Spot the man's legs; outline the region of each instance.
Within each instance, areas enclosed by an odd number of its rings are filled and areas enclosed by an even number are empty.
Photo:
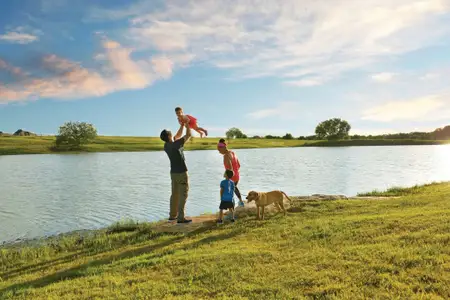
[[[169,219],[174,220],[177,218],[178,212],[179,202],[178,185],[176,179],[176,175],[178,174],[172,174],[171,172],[171,180],[172,192],[170,200],[170,208]]]
[[[176,186],[177,192],[179,199],[178,208],[178,212],[177,221],[180,222],[184,222],[185,220],[185,205],[187,200],[189,188],[189,180],[187,172],[185,173],[176,174]]]

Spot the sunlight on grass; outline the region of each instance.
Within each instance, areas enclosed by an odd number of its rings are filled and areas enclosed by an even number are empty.
[[[60,238],[49,239],[37,246],[0,248],[0,299],[91,299],[96,298],[119,299],[139,298],[156,299],[210,299],[227,297],[237,299],[301,299],[305,297],[319,299],[373,299],[377,298],[420,299],[446,299],[450,297],[449,249],[450,235],[450,182],[399,189],[391,189],[388,193],[407,196],[382,200],[295,201],[286,218],[280,214],[270,213],[265,221],[256,221],[253,215],[242,215],[235,224],[207,227],[190,234],[157,233],[152,228],[158,224],[141,223],[125,220],[106,229],[86,234],[75,234]]]

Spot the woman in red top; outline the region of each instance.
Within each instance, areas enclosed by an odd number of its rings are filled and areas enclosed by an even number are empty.
[[[224,164],[225,170],[232,170],[234,174],[234,175],[231,179],[235,184],[235,193],[239,200],[239,205],[243,207],[243,203],[241,194],[237,186],[240,178],[239,170],[240,168],[240,163],[238,158],[234,152],[228,149],[224,139],[220,139],[217,147],[219,152],[224,156]]]

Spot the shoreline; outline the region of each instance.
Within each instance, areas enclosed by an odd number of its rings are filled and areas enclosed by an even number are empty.
[[[11,241],[0,241],[0,249],[10,249],[28,247],[36,247],[51,244],[51,242],[66,238],[79,238],[83,239],[90,236],[101,233],[106,233],[109,231],[114,231],[114,227],[120,227],[144,225],[149,226],[156,231],[168,232],[164,230],[159,230],[172,223],[163,218],[158,220],[145,222],[140,222],[132,220],[115,222],[106,227],[95,229],[79,229],[71,231],[52,234],[39,237],[10,240]],[[351,196],[336,194],[314,194],[306,196],[289,196],[294,202],[327,201],[337,201],[341,200],[348,201],[362,200],[366,201],[373,200],[397,199],[399,197],[392,193],[393,189],[398,193],[404,191],[445,183],[447,182],[434,182],[407,188],[393,187],[383,192],[375,190],[371,192],[361,193]],[[218,215],[218,211],[214,213],[205,213],[194,216],[187,216],[188,218],[197,219],[206,219],[207,221],[213,219]],[[245,203],[245,207],[236,207],[236,213],[243,213],[247,214],[255,209],[255,205],[253,201],[251,204]],[[189,228],[193,223],[187,225],[172,224],[180,228]],[[266,211],[273,212],[274,208],[270,206]],[[290,203],[285,198],[285,205],[290,206]]]
[[[100,136],[91,143],[84,146],[79,150],[73,151],[56,151],[51,149],[54,142],[54,137],[50,136],[45,136],[41,137],[0,137],[0,156],[13,155],[54,154],[108,153],[119,152],[151,152],[163,150],[163,143],[157,137],[122,137]],[[376,146],[405,146],[446,145],[450,144],[450,140],[412,140],[408,139],[402,140],[340,140],[336,141],[304,140],[264,139],[248,139],[236,139],[229,142],[231,149],[265,149],[288,148],[315,147],[353,147]],[[194,137],[194,139],[188,142],[185,146],[185,151],[192,151],[215,150],[218,138],[202,138]]]

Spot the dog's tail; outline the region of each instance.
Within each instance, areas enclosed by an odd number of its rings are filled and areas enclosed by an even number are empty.
[[[289,200],[290,204],[292,204],[292,200],[285,192],[281,191],[280,192]]]

